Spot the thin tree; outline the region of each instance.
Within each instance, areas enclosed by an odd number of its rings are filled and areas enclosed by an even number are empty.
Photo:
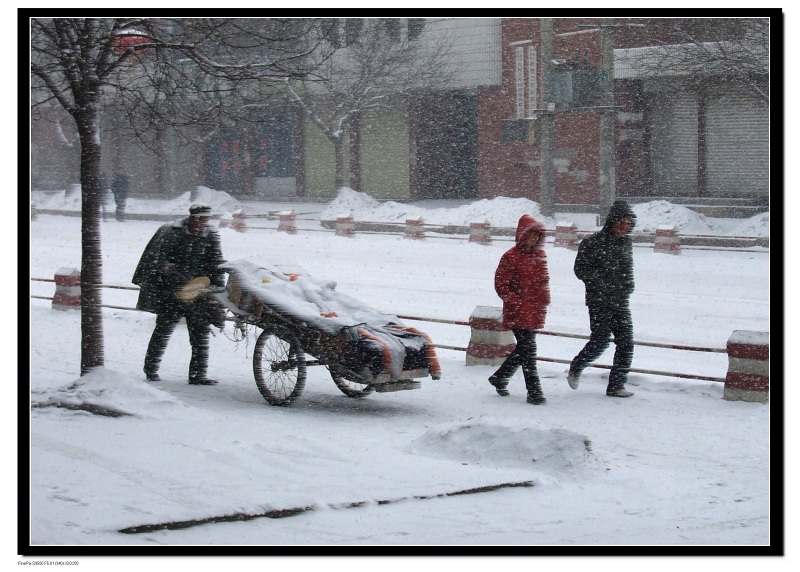
[[[264,19],[253,20],[212,19],[169,20],[161,19],[31,18],[30,23],[31,107],[53,106],[63,108],[76,124],[80,148],[81,218],[81,376],[105,364],[101,304],[102,263],[100,226],[101,198],[99,175],[101,153],[100,124],[103,108],[111,102],[123,102],[139,128],[144,121],[189,121],[191,117],[218,117],[225,108],[224,97],[215,97],[220,81],[229,85],[253,83],[258,78],[283,79],[303,75],[313,43],[309,44],[306,35],[318,25],[316,21]],[[156,59],[140,58],[142,54],[153,51]],[[325,61],[315,52],[316,61]]]
[[[399,109],[408,98],[425,89],[441,89],[447,86],[453,76],[448,67],[451,41],[443,34],[436,35],[423,26],[422,19],[413,19],[407,33],[401,27],[402,19],[342,19],[325,21],[322,33],[328,44],[341,48],[332,55],[322,49],[315,54],[320,58],[313,74],[306,75],[298,82],[286,81],[287,95],[321,131],[333,147],[335,160],[335,188],[345,186],[345,141],[351,123],[359,114],[372,109]]]
[[[647,50],[633,51],[626,63],[645,77],[659,77],[667,70],[682,77],[685,86],[696,91],[714,90],[718,94],[732,86],[743,87],[769,104],[770,18],[684,18],[668,20],[666,39],[661,26],[654,26],[645,20],[645,38],[650,33],[647,44],[654,47]]]

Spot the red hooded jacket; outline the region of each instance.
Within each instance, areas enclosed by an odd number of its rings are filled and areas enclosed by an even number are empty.
[[[503,254],[495,274],[495,290],[503,302],[503,318],[504,326],[509,329],[541,329],[544,325],[548,306],[550,302],[549,273],[547,266],[546,254],[543,249],[545,240],[545,227],[529,215],[525,214],[519,220],[516,235],[516,245]],[[532,232],[538,233],[538,241],[531,247],[524,239]]]

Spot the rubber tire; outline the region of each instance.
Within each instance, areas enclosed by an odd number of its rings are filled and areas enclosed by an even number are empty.
[[[363,398],[373,393],[375,388],[369,385],[352,382],[339,373],[337,366],[329,366],[329,370],[335,384],[344,395],[351,398]]]
[[[276,331],[264,330],[259,336],[255,345],[253,357],[253,367],[256,384],[260,392],[270,405],[279,406],[285,406],[290,404],[301,395],[305,385],[307,370],[304,352],[298,339],[289,332],[280,330]],[[275,369],[277,364],[285,364],[289,367]]]

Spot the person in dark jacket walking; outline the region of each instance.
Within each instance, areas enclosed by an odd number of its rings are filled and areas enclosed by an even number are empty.
[[[503,302],[503,325],[512,331],[517,341],[516,347],[500,367],[488,380],[500,396],[510,395],[507,388],[510,379],[521,365],[527,393],[527,403],[546,404],[541,386],[536,364],[536,330],[544,326],[548,306],[550,302],[549,275],[545,253],[543,249],[546,235],[543,225],[526,213],[519,219],[515,246],[504,253],[495,272],[495,290]]]
[[[213,301],[201,297],[195,300],[185,301],[178,291],[189,282],[205,276],[213,286],[224,287],[224,272],[219,267],[224,262],[218,233],[209,224],[211,208],[206,205],[192,205],[189,217],[161,226],[146,247],[131,281],[141,287],[136,309],[157,314],[156,324],[147,349],[144,364],[144,373],[149,381],[160,381],[158,370],[169,339],[181,317],[185,317],[192,351],[189,369],[189,384],[211,385],[218,382],[207,377],[208,353],[208,338],[211,324],[220,328],[224,327],[224,310]]]
[[[634,288],[634,273],[632,251],[632,242],[628,234],[635,225],[636,215],[626,201],[618,200],[611,206],[603,228],[580,243],[574,266],[574,273],[585,285],[585,301],[589,314],[591,335],[589,340],[584,347],[573,359],[567,373],[567,379],[571,388],[577,389],[582,371],[608,348],[612,335],[616,346],[612,367],[610,371],[606,394],[615,397],[628,397],[634,394],[625,389],[627,374],[633,359],[633,328],[629,300]]]
[[[99,175],[99,185],[100,189],[102,217],[104,222],[108,220],[108,211],[107,207],[113,202],[113,195],[110,190],[107,176],[105,172],[101,172]]]
[[[119,167],[113,176],[110,188],[116,204],[116,212],[115,216],[117,221],[124,222],[126,219],[125,215],[126,205],[129,189],[129,178],[123,167]]]

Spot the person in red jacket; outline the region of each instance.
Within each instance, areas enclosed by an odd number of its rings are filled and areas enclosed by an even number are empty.
[[[542,390],[536,364],[536,331],[544,326],[548,306],[550,301],[549,274],[544,246],[545,240],[545,227],[529,215],[523,214],[518,223],[515,246],[503,253],[495,274],[495,290],[503,302],[503,325],[513,332],[517,342],[516,347],[500,367],[488,380],[500,396],[510,395],[507,388],[510,379],[521,365],[527,391],[527,403],[546,404]]]

